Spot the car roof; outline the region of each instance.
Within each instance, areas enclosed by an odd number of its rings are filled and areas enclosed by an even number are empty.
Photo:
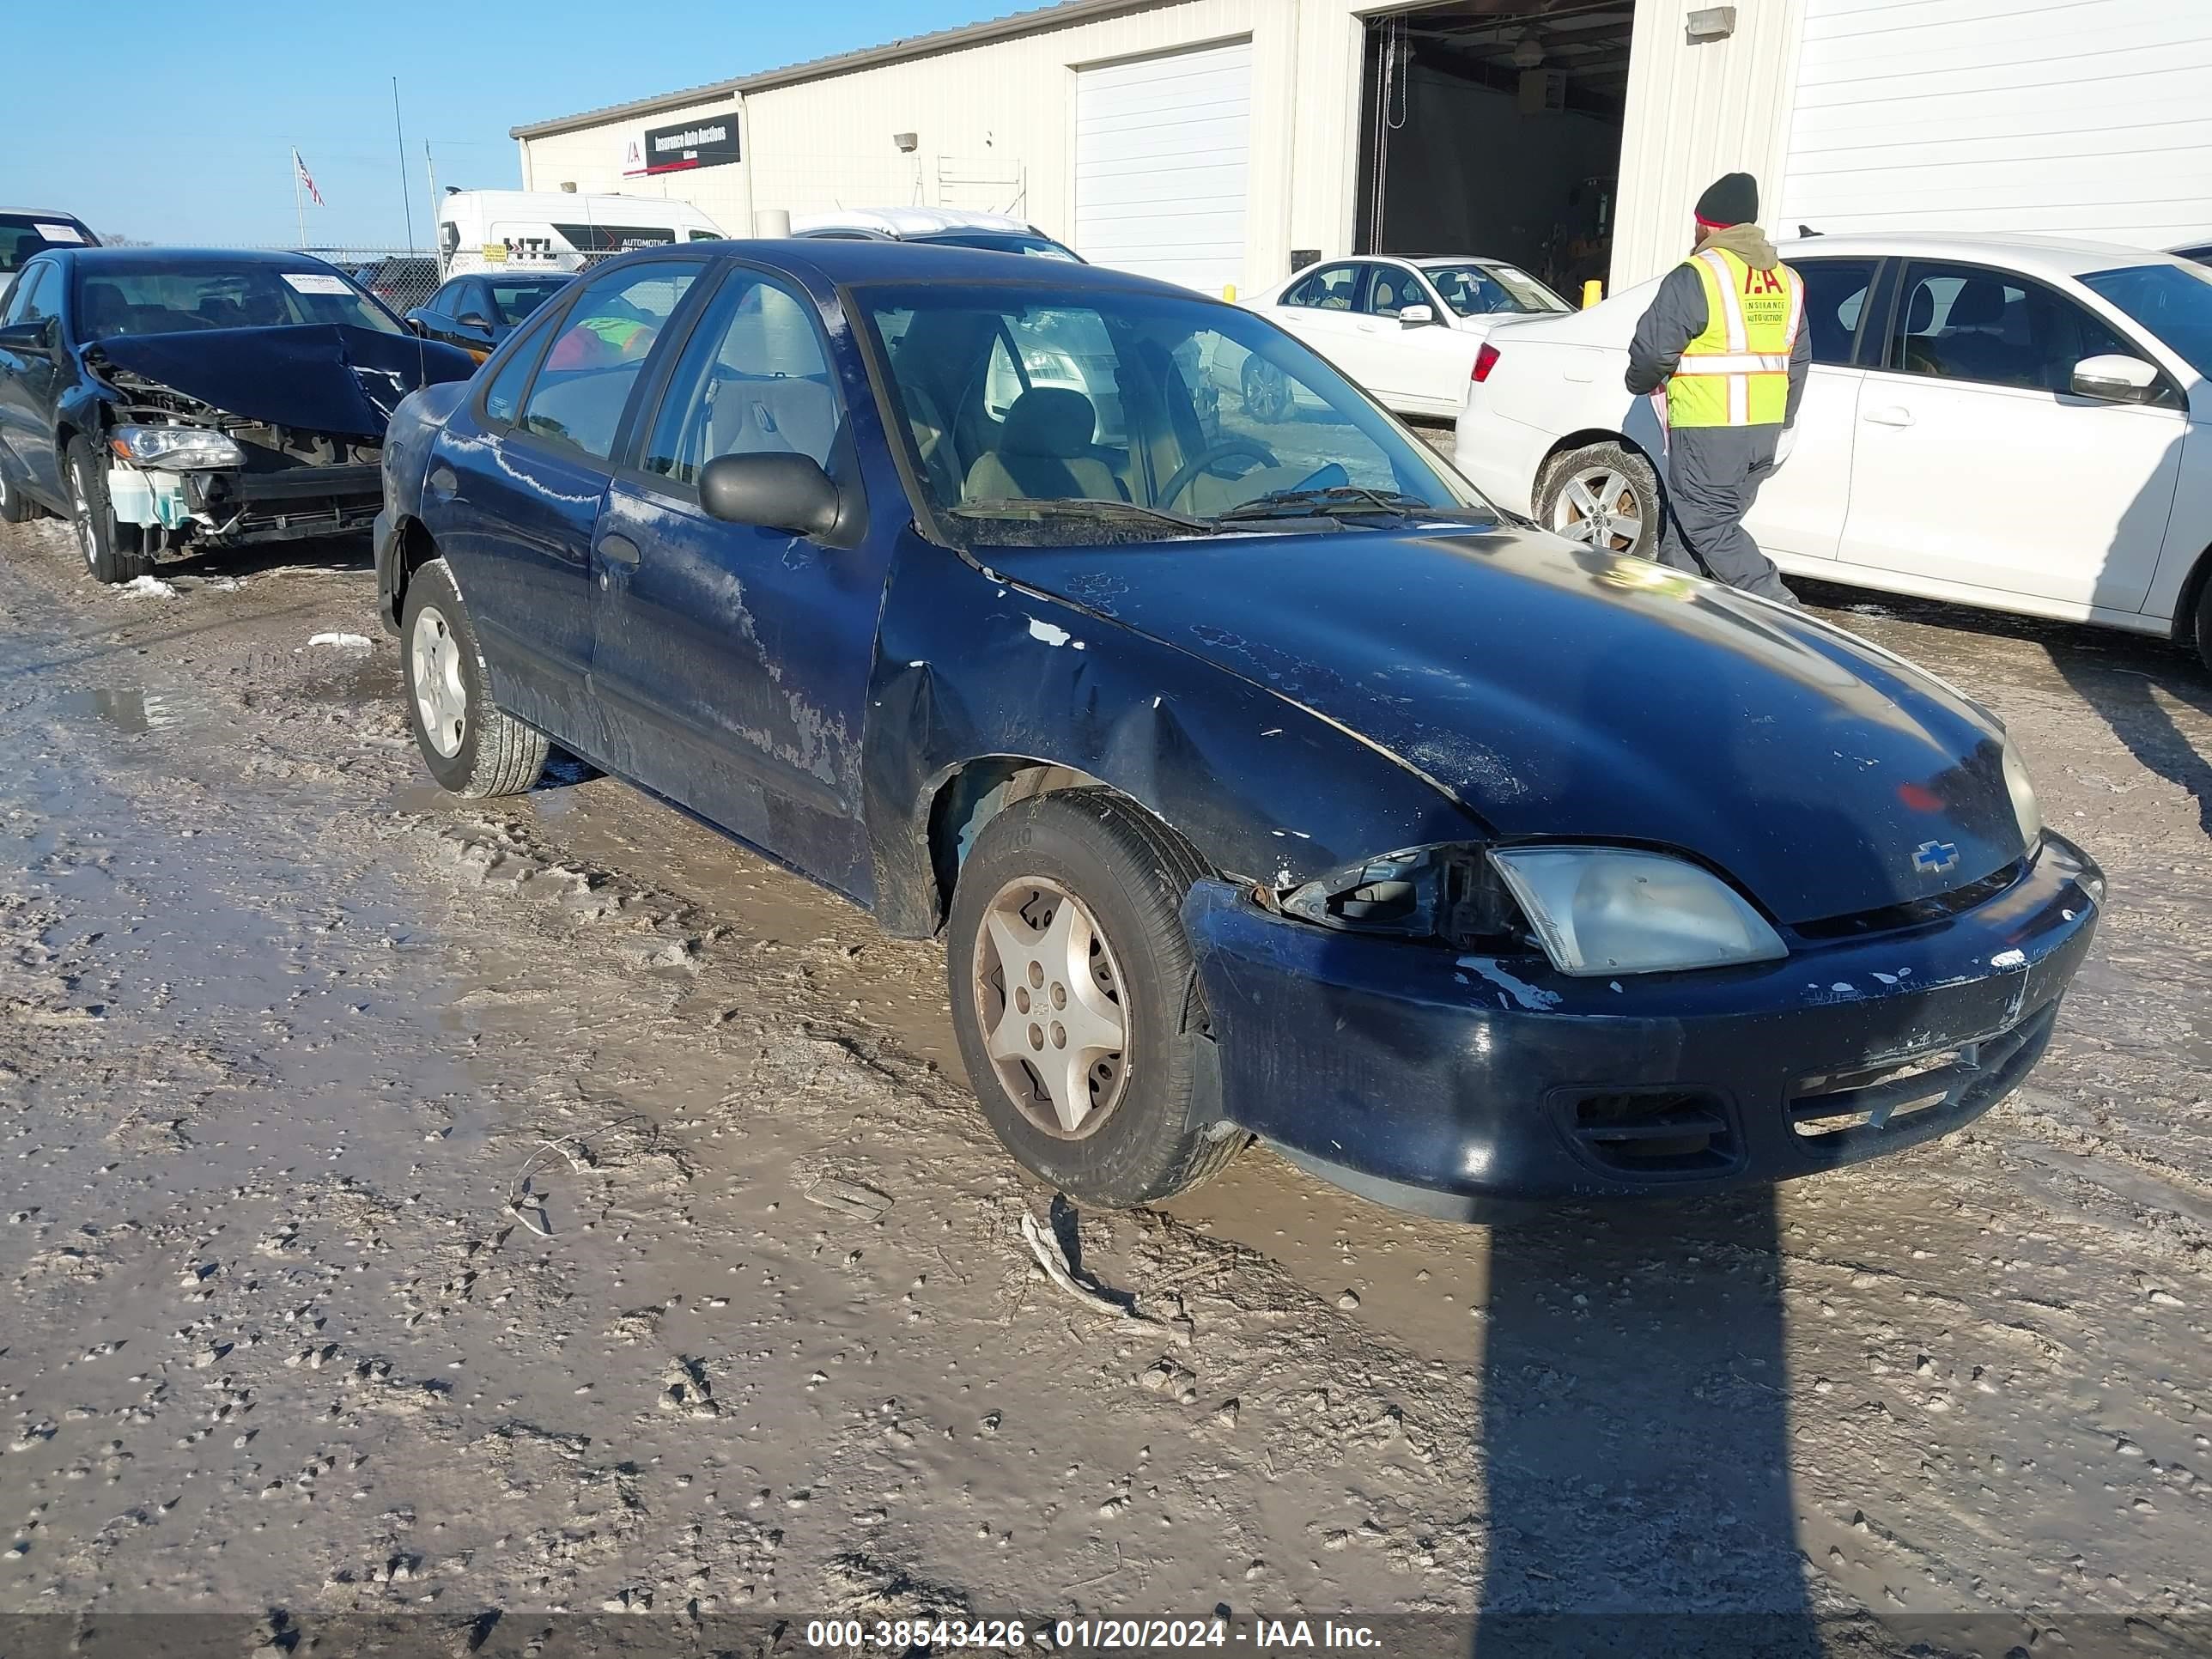
[[[1451,256],[1429,256],[1404,261],[1422,269],[1443,268],[1466,264],[1501,265],[1517,270],[1521,268],[1513,261],[1494,255],[1474,253]]]
[[[227,249],[102,246],[49,250],[67,258],[84,270],[156,270],[184,272],[232,270],[248,266],[283,269],[310,265],[337,269],[318,255],[258,249]]]
[[[868,229],[892,236],[910,237],[964,230],[980,230],[1013,234],[1034,234],[1029,225],[1007,215],[962,210],[908,206],[880,208],[855,208],[793,215],[792,228],[794,232],[829,229]]]
[[[1785,258],[1826,257],[1902,257],[2002,264],[2031,273],[2069,276],[2127,266],[2166,263],[2171,257],[2160,251],[2086,239],[1995,233],[1852,233],[1791,239],[1777,244]]]
[[[82,217],[66,210],[0,204],[0,215],[18,216],[64,221],[81,226],[86,223]]]
[[[1103,292],[1150,293],[1219,305],[1212,296],[1166,282],[1100,266],[945,244],[919,245],[899,240],[792,239],[692,242],[680,246],[681,253],[717,252],[815,277],[830,285],[906,283],[1009,284],[1061,290],[1094,288]],[[641,250],[623,258],[641,260],[676,250]]]

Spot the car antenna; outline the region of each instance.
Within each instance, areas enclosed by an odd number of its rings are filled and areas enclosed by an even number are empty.
[[[1820,236],[1823,234],[1805,224],[1801,223],[1798,228],[1798,234],[1800,238],[1809,238]]]
[[[392,77],[394,112],[395,135],[402,191],[404,214],[410,261],[416,256],[417,251],[412,228],[410,193],[408,182],[408,170],[397,75]],[[416,333],[418,363],[418,389],[427,382],[427,357],[423,336]]]

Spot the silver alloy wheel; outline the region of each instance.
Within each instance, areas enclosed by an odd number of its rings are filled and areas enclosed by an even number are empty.
[[[1048,878],[1030,876],[1006,884],[985,909],[975,945],[974,992],[979,1019],[1000,1081],[1016,1106],[1036,1127],[1060,1139],[1081,1139],[1097,1129],[1122,1097],[1128,1073],[1128,1018],[1121,1000],[1123,982],[1109,943],[1087,905]]]
[[[467,731],[468,700],[466,684],[462,677],[459,643],[437,605],[425,604],[417,613],[410,642],[410,678],[420,723],[440,755],[449,759],[459,752]]]
[[[1620,552],[1633,552],[1640,546],[1644,532],[1644,510],[1628,476],[1612,467],[1590,467],[1570,475],[1553,501],[1549,528],[1563,537],[1593,547]]]
[[[88,500],[81,465],[72,464],[70,469],[75,525],[81,548],[88,568],[97,568],[97,544],[92,524],[92,508]]]

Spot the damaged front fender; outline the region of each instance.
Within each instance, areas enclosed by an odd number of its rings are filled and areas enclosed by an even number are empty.
[[[1214,868],[1271,890],[1286,890],[1353,859],[1393,848],[1483,836],[1485,825],[1394,759],[1277,695],[1091,611],[1032,591],[909,532],[902,539],[886,592],[865,736],[864,787],[881,923],[893,933],[926,936],[939,925],[966,842],[991,809],[991,789],[1017,771],[1060,768],[1068,783],[1093,780],[1132,798],[1188,840]]]

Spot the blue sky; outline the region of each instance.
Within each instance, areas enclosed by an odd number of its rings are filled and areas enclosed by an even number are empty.
[[[7,26],[8,108],[0,123],[0,204],[70,209],[99,232],[160,242],[263,246],[296,240],[289,152],[297,145],[328,206],[306,212],[308,240],[321,246],[404,246],[405,238],[391,77],[398,75],[416,240],[426,240],[426,140],[442,186],[515,187],[520,173],[509,127],[1018,10],[1037,0],[838,0],[814,6],[762,0],[644,6],[550,0],[526,6],[391,0],[368,4],[243,3],[221,7],[16,8]],[[94,40],[85,26],[93,15],[105,20]]]

